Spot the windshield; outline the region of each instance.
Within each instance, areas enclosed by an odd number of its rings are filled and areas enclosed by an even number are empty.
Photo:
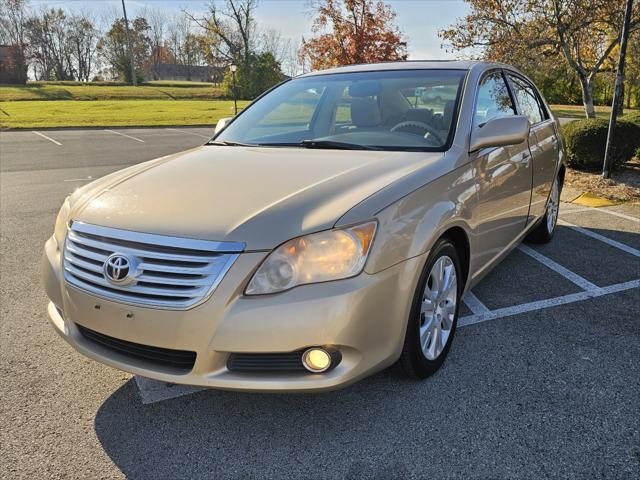
[[[454,132],[454,118],[460,98],[465,71],[434,69],[366,72],[310,76],[291,80],[278,87],[252,104],[215,138],[213,143],[274,146],[295,146],[313,148],[330,148],[443,151],[449,144]]]

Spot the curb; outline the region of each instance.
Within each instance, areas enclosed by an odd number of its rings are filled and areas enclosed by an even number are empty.
[[[618,205],[623,202],[618,202],[614,201],[585,192],[580,195],[571,202],[575,204],[586,206],[594,208],[610,206]]]

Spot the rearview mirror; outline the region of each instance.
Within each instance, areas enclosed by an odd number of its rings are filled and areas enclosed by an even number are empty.
[[[233,117],[224,117],[226,118],[221,118],[217,123],[215,129],[214,134],[217,134],[225,128],[233,119]]]
[[[469,151],[472,152],[485,148],[506,146],[519,144],[527,140],[529,135],[530,123],[526,116],[517,116],[497,117],[491,119],[480,127],[474,127],[471,137],[470,147]]]

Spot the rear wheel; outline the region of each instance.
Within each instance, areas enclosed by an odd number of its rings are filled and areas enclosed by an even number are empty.
[[[440,240],[432,250],[416,290],[412,311],[408,323],[403,350],[400,360],[401,368],[410,376],[416,378],[425,378],[436,372],[445,360],[453,339],[457,322],[460,298],[462,289],[460,263],[456,249],[448,240]]]
[[[545,214],[542,220],[529,234],[526,239],[527,242],[540,244],[543,243],[548,243],[552,239],[555,232],[559,212],[561,187],[560,182],[560,178],[556,178],[552,186]]]

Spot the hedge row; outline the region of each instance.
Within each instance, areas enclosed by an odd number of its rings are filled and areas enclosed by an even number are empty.
[[[608,129],[608,120],[602,119],[583,119],[568,123],[562,129],[567,160],[570,165],[595,168],[603,165]],[[614,135],[613,156],[615,164],[624,163],[632,158],[640,147],[640,112],[634,112],[618,119]]]

